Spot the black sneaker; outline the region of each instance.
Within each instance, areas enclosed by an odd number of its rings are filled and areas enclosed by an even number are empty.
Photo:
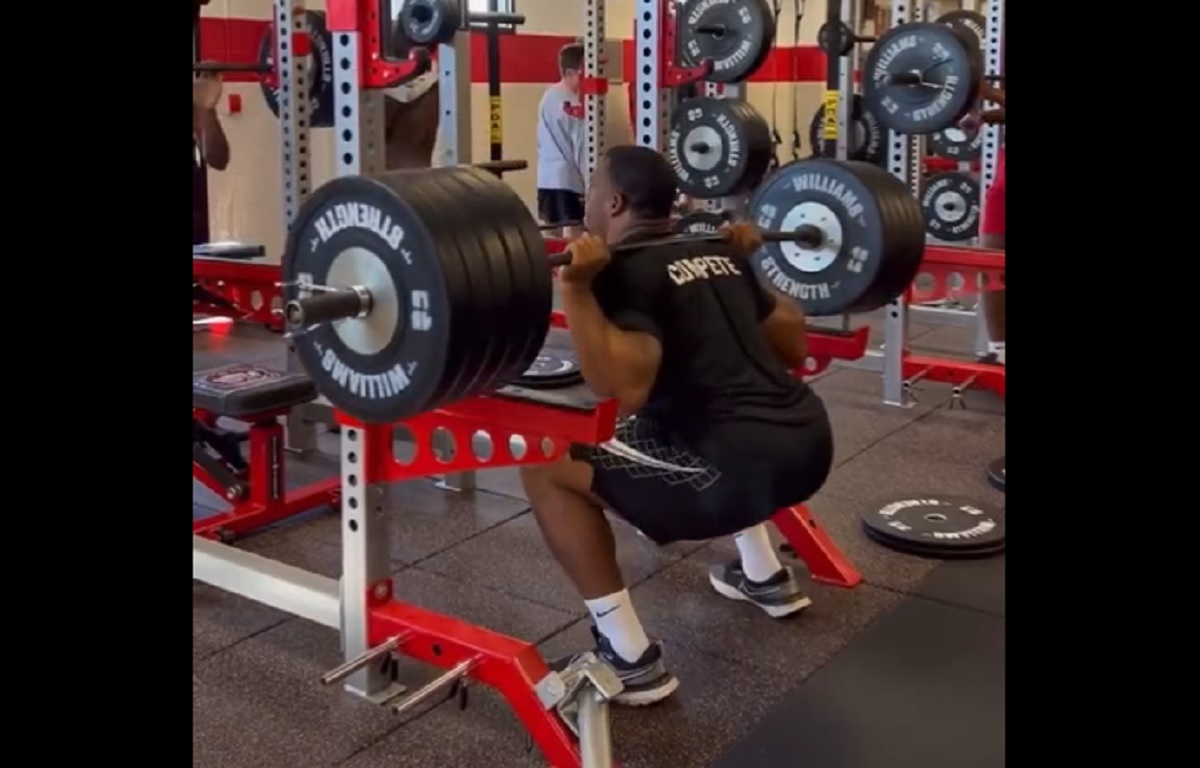
[[[655,704],[667,698],[678,688],[679,682],[664,666],[661,642],[654,640],[640,658],[633,662],[626,661],[613,650],[607,638],[592,625],[591,630],[597,644],[592,652],[613,668],[624,685],[624,690],[612,701],[616,704],[633,707],[640,707]],[[550,667],[558,672],[564,669],[577,657],[572,656],[552,662]]]
[[[784,567],[768,580],[760,583],[751,581],[746,577],[739,559],[725,565],[712,567],[709,572],[710,583],[719,594],[730,599],[750,602],[774,618],[782,618],[796,613],[811,605],[811,599],[805,595],[790,568]]]

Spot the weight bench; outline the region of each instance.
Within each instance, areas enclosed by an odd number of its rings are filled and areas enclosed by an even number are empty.
[[[236,364],[197,373],[193,380],[193,477],[227,502],[232,509],[192,521],[194,534],[226,541],[311,509],[337,503],[340,479],[336,476],[289,492],[286,487],[283,427],[278,419],[294,407],[315,400],[317,389],[305,374],[284,372],[256,364]],[[216,424],[220,417],[248,424],[247,432],[225,429]],[[248,459],[242,455],[242,443],[248,443]]]

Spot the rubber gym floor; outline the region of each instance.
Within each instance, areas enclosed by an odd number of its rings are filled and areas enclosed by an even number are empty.
[[[837,461],[833,476],[809,506],[864,576],[865,583],[851,590],[811,583],[812,606],[796,618],[776,623],[751,606],[725,601],[707,586],[706,569],[736,553],[730,540],[658,549],[617,522],[621,560],[647,630],[665,640],[669,663],[682,682],[676,697],[651,710],[613,710],[615,754],[625,768],[787,768],[800,764],[825,768],[867,768],[921,765],[925,768],[987,768],[1004,766],[1005,632],[1004,557],[970,562],[937,562],[893,552],[868,541],[859,529],[858,512],[870,501],[923,493],[966,496],[1003,507],[1004,498],[985,481],[985,464],[1004,452],[1004,403],[986,392],[967,392],[964,409],[949,408],[949,388],[930,383],[908,410],[883,406],[877,374],[834,368],[812,382],[829,407],[836,435]],[[402,717],[320,685],[317,677],[341,662],[335,632],[195,582],[193,589],[193,763],[196,768],[388,768],[444,766],[523,768],[544,765],[539,755],[528,753],[520,726],[497,695],[474,687],[467,711],[447,703]],[[394,486],[393,552],[398,597],[540,644],[547,658],[583,648],[589,639],[584,609],[542,543],[512,469],[479,473],[480,490],[472,494],[444,493],[423,479]],[[340,572],[339,527],[332,511],[324,509],[240,541],[236,546],[330,576]],[[283,365],[282,340],[264,331],[239,326],[228,333],[194,333],[194,370],[241,361]],[[912,324],[913,349],[953,355],[970,348],[970,330]],[[336,437],[321,435],[321,454],[289,463],[289,485],[308,483],[337,472]],[[434,669],[405,661],[401,678],[410,689],[437,676]],[[220,501],[196,484],[193,515],[207,515]]]

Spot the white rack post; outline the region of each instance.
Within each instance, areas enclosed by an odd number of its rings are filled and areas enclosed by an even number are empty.
[[[635,86],[635,131],[637,144],[661,152],[664,146],[669,124],[667,94],[662,88],[660,24],[663,0],[636,0],[635,10],[636,16],[634,47],[636,67]]]

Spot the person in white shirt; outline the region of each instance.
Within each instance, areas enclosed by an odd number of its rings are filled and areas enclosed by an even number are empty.
[[[537,198],[539,215],[545,225],[560,230],[563,237],[573,238],[582,234],[582,222],[584,215],[584,170],[586,163],[585,108],[580,99],[580,83],[583,72],[584,48],[580,43],[565,45],[559,52],[560,81],[548,88],[539,105],[537,129]]]

